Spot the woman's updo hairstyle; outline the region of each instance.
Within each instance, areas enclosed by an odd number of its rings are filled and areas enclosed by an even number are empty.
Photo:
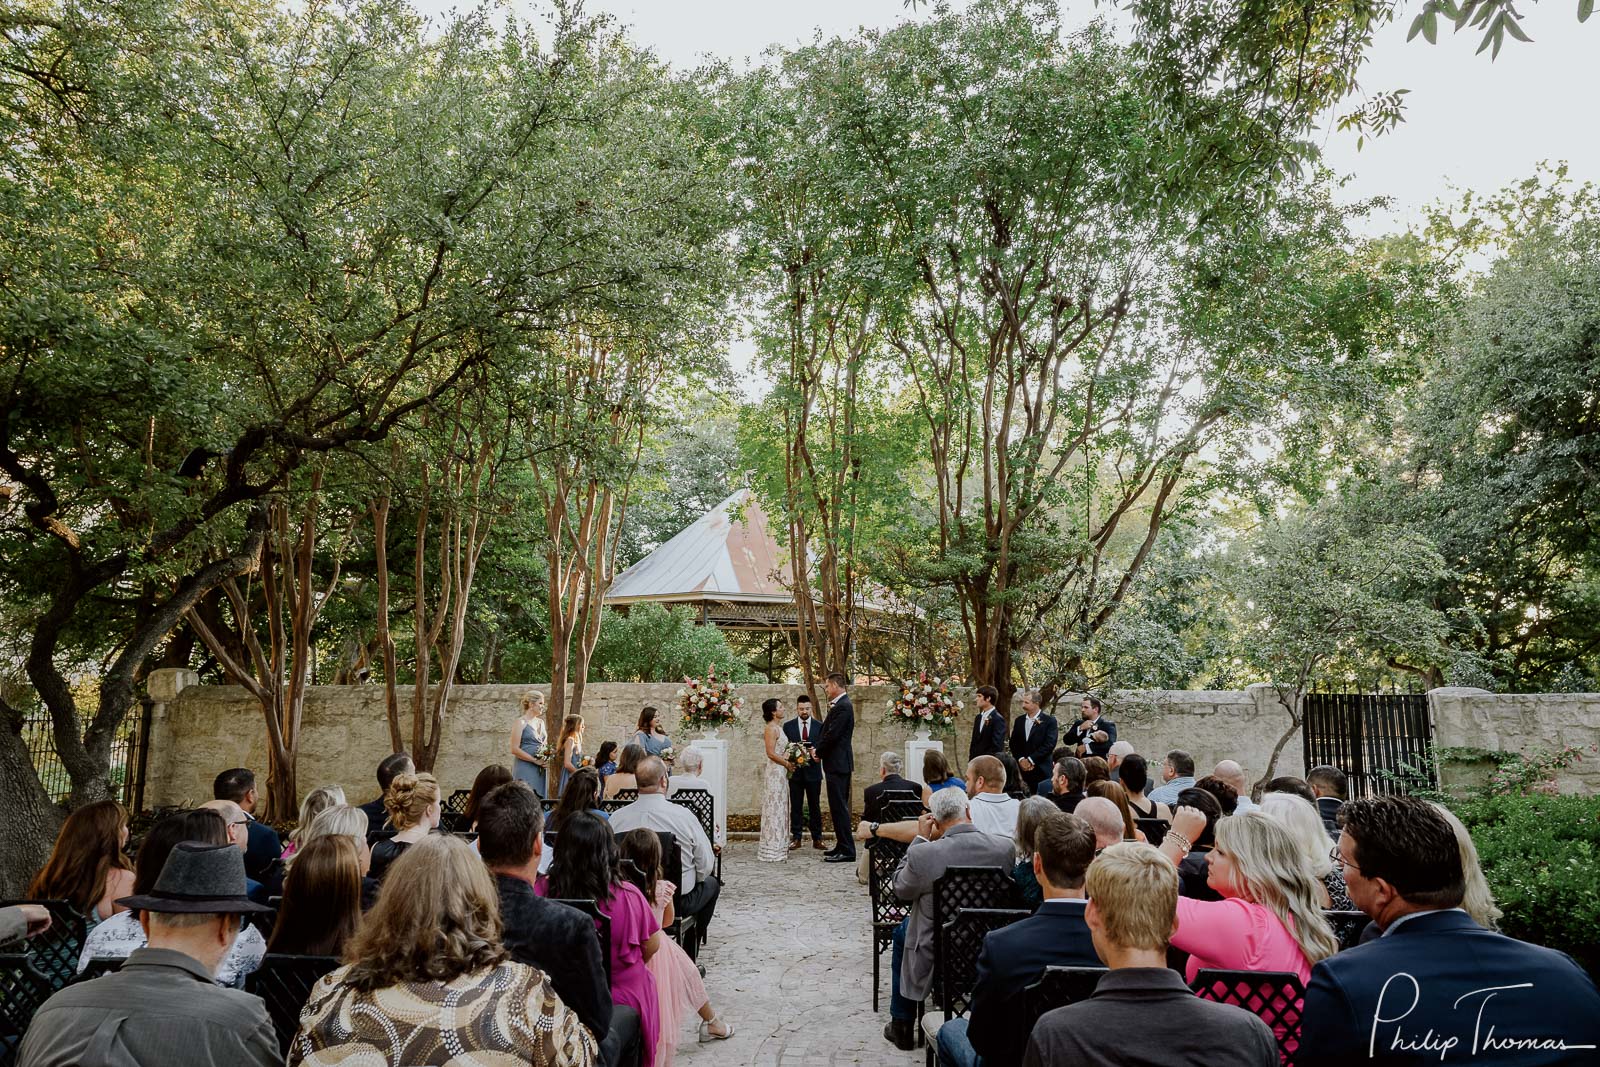
[[[384,797],[384,806],[394,827],[399,830],[405,830],[422,822],[430,808],[439,801],[440,791],[437,779],[430,773],[402,773],[393,779]]]

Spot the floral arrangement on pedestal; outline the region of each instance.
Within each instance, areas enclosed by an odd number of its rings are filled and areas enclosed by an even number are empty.
[[[930,679],[924,671],[917,680],[905,680],[898,683],[900,694],[888,702],[887,723],[901,722],[926,729],[953,730],[959,713],[965,704],[957,699],[948,681],[937,677]]]
[[[684,725],[712,729],[739,722],[744,700],[736,695],[734,683],[714,678],[714,667],[709,667],[705,680],[684,677],[684,687],[678,691],[680,716]]]

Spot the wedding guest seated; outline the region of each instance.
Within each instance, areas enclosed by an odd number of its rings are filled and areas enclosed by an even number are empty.
[[[1110,747],[1106,759],[1110,774],[1110,780],[1115,782],[1120,780],[1121,767],[1128,756],[1135,754],[1136,750],[1131,742],[1124,740],[1119,740]]]
[[[1019,805],[1017,798],[1005,793],[1006,773],[999,757],[984,755],[970,760],[967,769],[966,790],[971,800],[970,815],[972,823],[981,831],[1010,839],[1014,838]]]
[[[1092,755],[1080,758],[1085,768],[1085,787],[1098,781],[1110,781],[1110,775],[1109,766],[1104,758]]]
[[[603,793],[603,799],[613,799],[621,789],[637,789],[636,769],[639,761],[648,755],[643,746],[629,743],[622,748],[617,770],[606,777]]]
[[[1057,745],[1051,754],[1050,773],[1037,787],[1037,795],[1048,796],[1054,794],[1054,781],[1056,765],[1066,758],[1073,757],[1073,748],[1066,745]]]
[[[140,845],[131,891],[134,896],[146,896],[152,892],[173,849],[181,842],[187,841],[216,846],[233,844],[219,813],[208,809],[197,809],[167,816],[156,823],[147,831]],[[147,944],[147,935],[137,912],[124,910],[96,926],[85,939],[77,969],[80,974],[95,959],[124,959]],[[267,950],[266,941],[254,926],[240,926],[232,944],[215,968],[215,981],[228,986],[241,985],[245,976],[254,971]]]
[[[505,945],[513,959],[543,971],[563,1003],[574,1012],[599,1043],[604,1063],[619,1064],[623,1050],[639,1043],[639,1020],[634,1008],[615,1010],[605,974],[600,942],[592,918],[577,909],[542,898],[534,892],[542,849],[543,813],[539,797],[523,782],[499,786],[486,797],[480,809],[478,846],[481,857],[495,877]]]
[[[1285,828],[1294,840],[1307,867],[1322,886],[1321,907],[1351,911],[1354,907],[1347,894],[1343,873],[1332,860],[1328,846],[1328,839],[1320,817],[1312,803],[1294,794],[1280,792],[1264,794],[1258,810]]]
[[[66,816],[46,863],[30,882],[27,896],[37,900],[65,900],[86,919],[88,930],[125,909],[115,902],[132,892],[136,878],[134,864],[124,851],[128,840],[127,815],[119,803],[106,799],[86,804]]]
[[[1260,1019],[1246,1010],[1198,998],[1165,962],[1179,896],[1172,867],[1152,848],[1135,843],[1117,843],[1100,854],[1087,871],[1085,919],[1097,957],[1109,968],[1090,999],[1045,1012],[1027,1039],[1024,1067],[1084,1064],[1100,1067],[1279,1067],[1280,1057],[1273,1034]]]
[[[387,828],[388,813],[385,804],[385,799],[394,778],[400,774],[415,774],[415,767],[412,759],[407,752],[402,751],[386,756],[379,764],[376,771],[376,778],[379,788],[379,794],[377,798],[358,807],[367,814],[369,829],[378,830]]]
[[[431,774],[400,773],[391,781],[385,800],[388,822],[397,831],[392,837],[378,841],[372,846],[370,872],[372,877],[382,883],[390,865],[411,847],[427,838],[438,825],[441,817],[440,789],[436,778]]]
[[[1226,817],[1237,813],[1238,794],[1232,785],[1213,775],[1201,778],[1196,782],[1195,787],[1212,795],[1217,801],[1222,814]]]
[[[1214,794],[1195,787],[1179,792],[1178,806],[1189,806],[1202,813],[1206,820],[1205,828],[1196,836],[1191,838],[1191,850],[1179,865],[1180,883],[1180,895],[1188,898],[1211,901],[1222,900],[1221,894],[1211,887],[1208,880],[1208,855],[1213,849],[1215,827],[1222,818],[1221,807]]]
[[[1312,768],[1307,775],[1307,782],[1316,797],[1316,804],[1325,826],[1331,836],[1337,841],[1340,833],[1337,817],[1347,797],[1348,777],[1339,767],[1324,764]]]
[[[1110,802],[1118,809],[1123,825],[1122,840],[1145,841],[1145,835],[1138,830],[1134,822],[1134,816],[1125,791],[1120,783],[1112,781],[1103,781],[1090,784],[1086,789],[1090,797],[1103,799]]]
[[[987,1067],[1006,1067],[1020,1063],[1030,1034],[1016,1025],[1014,1015],[1017,998],[1050,966],[1101,966],[1085,921],[1085,876],[1095,856],[1094,834],[1083,820],[1047,805],[1036,833],[1037,850],[1030,861],[1045,898],[1034,916],[986,935],[977,965],[977,976],[967,1017],[944,1021],[937,1034],[939,1061],[947,1067],[974,1067],[980,1062]]]
[[[918,819],[918,834],[911,842],[891,885],[895,897],[911,905],[906,919],[895,929],[892,943],[890,1020],[884,1030],[885,1037],[903,1051],[913,1048],[913,1027],[918,1005],[931,989],[934,951],[933,892],[936,881],[952,866],[989,866],[1010,870],[1015,851],[1012,839],[983,833],[969,820],[969,799],[964,791],[943,788],[934,793],[931,813]]]
[[[604,821],[586,812],[574,815],[564,833],[571,838],[548,874],[538,877],[534,891],[546,898],[592,900],[610,922],[610,992],[614,1004],[631,1008],[638,1013],[641,1039],[641,1067],[653,1067],[659,1036],[660,1012],[655,983],[646,965],[666,939],[652,909],[640,890],[621,875],[619,850],[611,828]]]
[[[1008,753],[1002,753],[994,757],[1000,761],[1004,775],[1004,784],[1002,790],[1006,795],[1019,801],[1030,793],[1017,760]]]
[[[1017,883],[1025,906],[1036,909],[1044,897],[1042,889],[1034,874],[1034,861],[1037,848],[1037,831],[1047,816],[1060,813],[1047,797],[1034,796],[1023,800],[1020,805],[1016,830],[1016,849],[1018,858],[1011,871],[1013,880]]]
[[[1593,1063],[1600,1040],[1600,994],[1593,980],[1566,953],[1522,942],[1482,928],[1464,910],[1465,874],[1456,833],[1435,806],[1419,798],[1394,795],[1346,802],[1338,851],[1351,899],[1382,931],[1381,936],[1317,963],[1308,986],[1298,1064],[1317,1067],[1366,1062],[1404,1065],[1447,1062],[1531,1065]]]
[[[283,895],[268,946],[269,953],[294,955],[339,956],[362,921],[362,881],[360,857],[354,842],[346,835],[327,835],[311,840],[300,852],[285,879]]]
[[[1113,802],[1102,797],[1088,797],[1077,805],[1074,813],[1088,824],[1095,835],[1097,851],[1125,839],[1125,829],[1123,817]]]
[[[1073,756],[1066,756],[1055,764],[1052,782],[1053,787],[1050,798],[1061,812],[1071,814],[1087,795],[1084,789],[1086,771],[1082,760]]]
[[[879,763],[880,781],[866,787],[863,794],[863,820],[884,822],[883,803],[883,794],[888,791],[906,791],[917,792],[920,788],[916,783],[902,777],[903,761],[899,754],[888,751],[881,753]]]
[[[273,828],[256,820],[254,815],[257,805],[256,777],[253,771],[243,767],[222,771],[213,781],[213,799],[233,801],[242,811],[247,818],[246,876],[267,886],[269,892],[275,895],[282,883],[282,872],[274,868],[284,849],[281,840]]]
[[[201,810],[214,810],[224,820],[230,840],[242,852],[248,848],[248,834],[249,818],[237,804],[231,800],[215,799],[200,805]],[[256,903],[265,905],[269,897],[274,895],[273,888],[246,875],[247,895]]]
[[[688,747],[678,756],[669,784],[669,796],[683,789],[711,789],[711,783],[703,777],[704,763],[703,753],[696,748]]]
[[[716,850],[693,812],[666,799],[666,766],[659,757],[648,756],[640,760],[636,772],[640,799],[614,813],[611,820],[613,830],[617,835],[640,827],[673,833],[681,847],[682,868],[678,883],[684,913],[695,917],[698,928],[704,933],[713,916],[721,885],[714,873]]]
[[[1174,749],[1166,755],[1162,770],[1163,784],[1149,793],[1149,799],[1168,806],[1176,805],[1180,791],[1195,785],[1194,771],[1195,767],[1193,758],[1188,752]]]
[[[936,749],[928,749],[924,751],[923,764],[923,780],[926,784],[922,787],[922,799],[924,808],[931,808],[931,795],[940,789],[959,788],[965,789],[964,779],[954,775],[943,753]]]
[[[307,843],[322,836],[341,836],[349,838],[357,851],[358,865],[362,880],[361,902],[363,911],[370,911],[376,902],[380,885],[379,880],[371,876],[371,850],[367,842],[368,825],[365,812],[360,808],[346,805],[329,809],[315,817],[307,837]]]
[[[1218,778],[1232,787],[1236,795],[1236,803],[1232,814],[1243,814],[1249,811],[1255,810],[1257,806],[1250,796],[1250,789],[1247,776],[1242,766],[1234,760],[1227,759],[1217,762],[1211,776]]]
[[[1316,809],[1317,796],[1305,780],[1291,776],[1278,776],[1265,783],[1263,787],[1263,796],[1273,793],[1285,793],[1298,796],[1307,801]]]
[[[617,764],[619,749],[617,742],[609,740],[601,743],[596,755],[594,765],[602,780],[602,794],[606,779],[617,770]]]
[[[306,842],[306,836],[316,816],[327,809],[347,804],[342,787],[334,785],[316,788],[306,795],[301,804],[295,830],[291,833],[289,842],[284,846],[280,859],[289,860]]]
[[[1120,768],[1120,783],[1126,791],[1128,802],[1136,818],[1151,818],[1171,821],[1171,808],[1148,798],[1146,792],[1148,785],[1148,768],[1144,757],[1135,753],[1126,757]]]
[[[551,814],[551,827],[559,833],[565,823],[574,813],[586,812],[608,820],[610,815],[601,807],[600,795],[602,788],[598,772],[592,767],[582,767],[569,778],[568,783]]]
[[[1451,825],[1459,847],[1464,877],[1464,891],[1461,907],[1479,926],[1489,930],[1498,930],[1503,913],[1497,905],[1482,868],[1477,850],[1469,831],[1457,816],[1442,804],[1432,802],[1434,809]],[[1381,930],[1376,922],[1368,924],[1368,931],[1378,931],[1373,936],[1381,936]]]
[[[591,1067],[598,1053],[595,1040],[540,970],[512,960],[504,943],[495,882],[468,843],[451,835],[433,835],[415,843],[391,863],[379,902],[347,946],[344,958],[350,962],[317,981],[308,998],[287,1061],[290,1067],[361,1063],[423,1064],[528,1062],[566,1067]]]
[[[459,819],[455,829],[470,831],[475,830],[483,799],[492,791],[505,783],[513,780],[514,776],[511,768],[501,764],[491,764],[482,768],[475,777]]]
[[[160,1065],[164,1067],[266,1067],[283,1063],[272,1024],[261,998],[216,984],[215,975],[236,942],[242,913],[267,910],[247,899],[243,850],[232,845],[183,841],[173,846],[158,878],[147,893],[121,898],[122,907],[142,911],[147,944],[135,950],[117,972],[70,986],[53,995],[38,1009],[22,1042],[18,1067],[78,1067],[90,1064]]]
[[[36,936],[45,932],[49,929],[52,919],[51,914],[45,906],[34,904],[23,904],[0,908],[0,945]]]
[[[1258,811],[1220,820],[1215,827],[1216,845],[1207,856],[1209,884],[1223,899],[1209,902],[1180,896],[1177,905],[1177,927],[1171,937],[1172,946],[1190,954],[1184,977],[1192,983],[1200,969],[1292,972],[1307,982],[1312,965],[1336,953],[1340,947],[1321,910],[1322,884],[1312,876],[1288,830]],[[1208,818],[1196,809],[1180,806],[1159,851],[1177,866],[1188,853],[1196,836],[1203,832]],[[1291,1055],[1295,1050],[1292,1038],[1284,1047]]]

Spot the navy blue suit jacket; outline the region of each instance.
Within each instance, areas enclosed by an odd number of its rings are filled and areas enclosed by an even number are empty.
[[[790,785],[820,783],[822,779],[822,769],[819,763],[815,762],[798,770],[790,776]],[[798,718],[785,721],[782,728],[787,741],[794,743],[801,742]],[[816,747],[822,735],[822,723],[813,716],[808,727],[809,745]]]
[[[853,772],[853,704],[847,692],[829,709],[817,746],[823,770],[832,775],[847,776]]]
[[[1307,991],[1297,1066],[1306,1067],[1374,1063],[1400,1065],[1430,1064],[1538,1065],[1600,1061],[1600,989],[1568,955],[1482,929],[1461,911],[1424,913],[1403,922],[1388,935],[1338,953],[1314,966]],[[1518,1047],[1531,1039],[1548,1047]],[[1571,1051],[1574,1045],[1588,1045],[1588,1051]]]
[[[1016,1024],[1016,998],[1050,966],[1104,966],[1095,951],[1084,917],[1085,901],[1046,900],[1034,916],[987,934],[980,956],[969,1015],[968,1039],[987,1067],[1014,1067],[1022,1062],[1030,1034]]]
[[[973,728],[969,748],[968,761],[980,755],[1001,755],[1006,750],[1006,718],[997,708],[990,711],[988,724],[982,731],[978,728],[984,714],[980,711],[975,713]]]
[[[1032,787],[1051,776],[1053,766],[1050,758],[1057,744],[1058,732],[1057,720],[1047,713],[1041,711],[1032,730],[1031,737],[1024,738],[1026,716],[1019,716],[1013,721],[1009,743],[1011,755],[1019,761],[1026,757],[1032,761],[1034,769],[1022,771],[1023,779]]]

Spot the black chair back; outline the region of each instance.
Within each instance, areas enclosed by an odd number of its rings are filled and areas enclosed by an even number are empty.
[[[873,970],[873,1011],[879,1011],[881,954],[892,945],[893,932],[909,911],[909,905],[897,899],[892,892],[892,884],[895,873],[908,848],[907,844],[883,838],[875,838],[866,842],[868,857],[868,886],[872,920]]]
[[[15,1063],[23,1037],[37,1010],[55,991],[52,978],[37,967],[33,956],[23,953],[0,953],[0,1067],[10,1067]]]
[[[367,836],[367,842],[369,849],[373,846],[382,841],[391,839],[396,835],[397,831],[393,829],[381,829],[379,830],[369,830]]]
[[[1339,944],[1340,951],[1353,947],[1359,943],[1361,936],[1371,921],[1369,916],[1358,910],[1346,910],[1324,909],[1323,916],[1329,923]]]
[[[623,799],[619,797],[600,801],[602,810],[608,813],[613,813],[621,809],[626,807],[633,802],[633,799]]]
[[[638,799],[638,792],[637,788],[623,788],[618,790],[612,799],[620,805],[625,805]]]
[[[75,980],[79,982],[87,981],[118,972],[126,959],[122,957],[102,957],[91,959]]]
[[[471,794],[470,789],[456,789],[442,803],[441,807],[443,813],[459,815],[464,813]]]
[[[1157,847],[1161,845],[1170,826],[1167,820],[1151,818],[1135,818],[1135,827],[1144,833],[1149,844]]]
[[[1088,999],[1093,993],[1100,979],[1108,970],[1103,967],[1073,966],[1052,966],[1045,969],[1037,980],[1025,988],[1021,996],[1016,1023],[1021,1032],[1031,1033],[1041,1016],[1051,1010]]]
[[[1191,986],[1200,998],[1240,1007],[1255,1014],[1272,1029],[1278,1043],[1281,1063],[1286,1067],[1292,1067],[1290,1045],[1298,1047],[1301,1030],[1301,1012],[1305,990],[1297,974],[1286,972],[1201,969]]]
[[[266,942],[270,942],[273,934],[278,913],[274,909],[269,911],[243,913],[241,916],[242,926],[256,928]]]
[[[715,804],[713,795],[709,790],[701,788],[690,788],[676,791],[668,797],[671,802],[689,809],[696,817],[708,840],[715,844]],[[714,874],[721,881],[721,858],[719,853],[716,858]],[[618,797],[627,791],[621,790]]]
[[[558,799],[541,799],[541,805],[546,817],[554,810],[558,803]]]
[[[61,900],[19,900],[0,901],[0,908],[32,903],[43,907],[50,912],[51,922],[49,929],[12,947],[13,953],[29,957],[38,971],[49,981],[52,990],[60,989],[74,980],[86,937],[86,920],[69,902]]]
[[[886,800],[882,806],[883,817],[882,822],[896,822],[917,819],[925,811],[919,797],[897,799]]]
[[[300,1015],[316,982],[341,965],[338,957],[277,954],[268,953],[262,960],[257,969],[246,977],[245,990],[261,997],[272,1020],[281,1051],[286,1057],[299,1025]]]
[[[600,943],[602,960],[605,968],[608,986],[610,984],[612,967],[610,954],[611,940],[611,923],[609,917],[601,912],[595,900],[591,899],[563,898],[551,898],[554,902],[572,907],[589,915],[594,922]]]
[[[1033,913],[1024,909],[961,908],[940,928],[938,935],[942,943],[942,966],[939,973],[939,1002],[946,1019],[962,1016],[966,1013],[976,981],[978,961],[986,934],[1028,917]]]
[[[1028,913],[1022,901],[1020,891],[1008,871],[998,867],[970,866],[952,866],[935,881],[933,893],[934,963],[932,990],[944,990],[944,975],[947,965],[946,928],[962,910],[973,909],[1020,910],[1025,918]],[[965,997],[970,994],[970,981],[964,988],[964,996],[959,979],[950,986],[961,1011],[965,1012]],[[975,974],[976,954],[972,955],[972,966]],[[957,961],[958,966],[964,966],[964,961]]]
[[[695,935],[697,926],[695,918],[687,914],[684,908],[684,891],[682,887],[682,851],[675,834],[668,831],[656,831],[661,850],[663,875],[677,887],[674,897],[674,922],[667,929],[668,936],[674,939],[691,959],[697,959],[699,940]]]

